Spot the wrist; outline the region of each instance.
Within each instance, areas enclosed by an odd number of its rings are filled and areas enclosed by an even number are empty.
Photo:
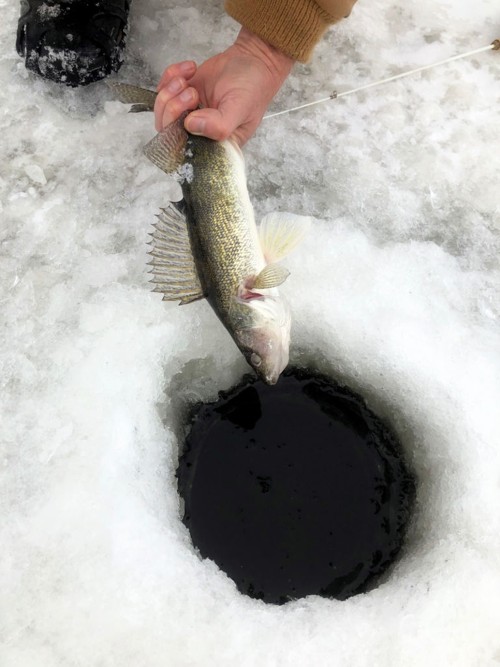
[[[253,56],[259,59],[266,67],[275,81],[278,89],[289,74],[295,64],[295,60],[257,35],[246,28],[242,27],[234,43],[234,48],[238,50],[243,54]]]

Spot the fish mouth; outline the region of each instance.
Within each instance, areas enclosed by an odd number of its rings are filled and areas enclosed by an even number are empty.
[[[262,378],[265,383],[269,385],[275,385],[278,381],[282,372],[283,372],[288,364],[289,359],[288,352],[286,354],[282,354],[279,365],[274,369],[266,373]]]
[[[261,379],[268,385],[272,386],[276,384],[277,383],[282,371],[280,371],[273,374],[259,375],[260,379]]]
[[[256,346],[245,355],[248,362],[259,378],[268,385],[276,385],[281,374],[288,364],[289,358],[288,347],[283,345],[283,341],[276,338],[270,340],[267,339],[264,347]],[[259,354],[259,347],[261,352]]]
[[[250,358],[249,362],[259,379],[268,385],[275,385],[278,381],[281,374],[288,364],[288,354],[281,353],[278,358],[274,363],[260,364],[255,365]],[[253,357],[255,353],[250,356]]]

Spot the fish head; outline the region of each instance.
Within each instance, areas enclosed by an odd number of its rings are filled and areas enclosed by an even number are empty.
[[[287,302],[278,295],[259,295],[249,299],[236,298],[230,313],[231,326],[236,343],[248,362],[263,381],[271,385],[276,383],[281,373],[288,363],[289,354],[291,315]]]

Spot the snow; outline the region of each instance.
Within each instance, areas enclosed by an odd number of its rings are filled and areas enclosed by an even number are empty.
[[[249,189],[258,219],[274,209],[315,217],[310,234],[286,264],[292,274],[281,289],[293,306],[291,359],[333,374],[367,397],[370,406],[396,428],[419,479],[418,509],[402,559],[378,589],[342,602],[311,597],[278,608],[240,595],[233,584],[212,562],[199,560],[183,525],[174,476],[185,407],[191,400],[213,398],[248,370],[245,361],[206,303],[166,305],[149,290],[145,268],[147,235],[158,209],[178,193],[178,186],[143,158],[142,147],[154,134],[151,116],[127,113],[102,83],[73,91],[28,75],[14,48],[19,5],[2,3],[0,62],[1,343],[0,526],[0,664],[5,667],[249,665],[464,666],[500,664],[500,451],[499,216],[500,54],[492,51],[387,86],[264,122],[245,150]],[[498,0],[399,3],[394,0],[360,0],[349,19],[327,33],[310,64],[298,66],[274,104],[276,111],[487,44],[499,36]],[[218,1],[145,0],[132,6],[129,44],[118,80],[153,87],[167,63],[187,58],[201,60],[231,43],[237,29]]]

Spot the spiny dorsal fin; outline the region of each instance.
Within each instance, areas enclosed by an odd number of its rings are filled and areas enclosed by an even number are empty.
[[[108,83],[108,87],[112,90],[118,100],[123,103],[133,105],[130,110],[130,112],[153,111],[157,93],[153,91],[129,84],[117,83]]]
[[[310,227],[311,222],[311,218],[288,213],[274,212],[264,217],[259,227],[259,236],[261,245],[266,261],[271,264],[281,259],[288,254],[300,243]]]
[[[291,273],[284,267],[277,264],[268,264],[257,276],[252,286],[252,289],[266,289],[276,287],[282,284]]]
[[[152,140],[148,142],[144,148],[144,153],[151,162],[168,174],[172,174],[179,170],[181,166],[185,163],[185,154],[186,144],[188,136],[183,124],[185,116],[184,113],[179,119],[167,127],[155,136]]]
[[[152,258],[149,264],[153,267],[149,273],[153,273],[154,292],[159,292],[163,294],[163,300],[170,301],[179,301],[183,304],[205,297],[199,280],[191,250],[185,216],[171,203],[166,209],[162,209],[152,233],[151,249],[150,254]]]

